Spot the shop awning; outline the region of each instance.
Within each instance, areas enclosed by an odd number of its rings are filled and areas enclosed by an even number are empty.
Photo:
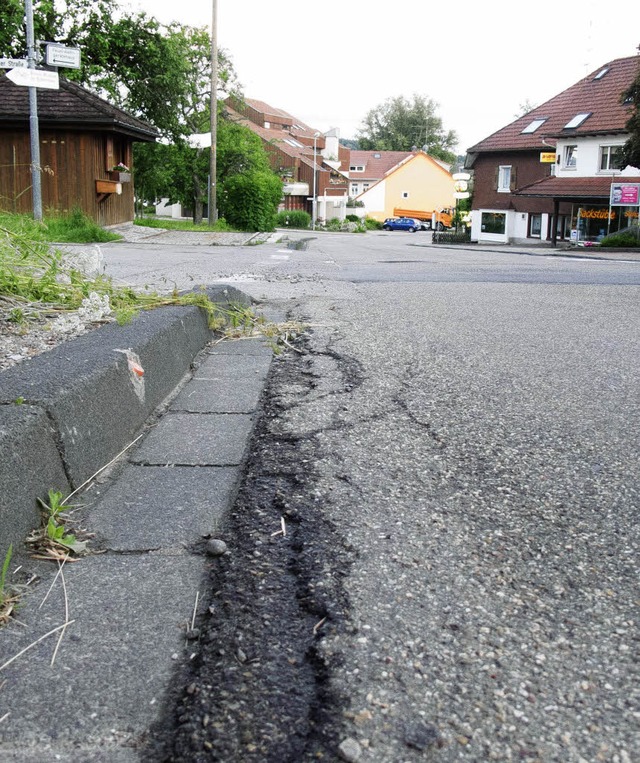
[[[602,177],[549,177],[514,191],[515,196],[551,198],[568,201],[583,201],[588,199],[609,201],[611,183],[640,183],[640,177],[604,176]]]

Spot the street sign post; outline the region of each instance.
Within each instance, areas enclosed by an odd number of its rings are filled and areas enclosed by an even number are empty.
[[[59,77],[57,72],[27,68],[14,68],[7,72],[6,77],[16,85],[34,88],[49,89],[59,89]]]

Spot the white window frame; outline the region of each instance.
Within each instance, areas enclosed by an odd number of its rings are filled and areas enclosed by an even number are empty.
[[[612,173],[625,168],[621,167],[616,167],[612,166],[612,157],[615,151],[623,149],[623,144],[618,144],[616,145],[610,144],[608,145],[601,145],[599,148],[599,164],[598,171],[604,173]],[[606,168],[602,166],[605,156],[607,165]]]
[[[578,144],[570,144],[565,146],[564,146],[562,158],[562,168],[565,170],[577,170],[577,164]]]
[[[349,171],[358,172],[364,172],[364,166],[356,165],[352,165],[354,166],[350,166]]]
[[[512,165],[500,165],[498,169],[498,184],[497,191],[500,193],[509,193],[511,190]]]

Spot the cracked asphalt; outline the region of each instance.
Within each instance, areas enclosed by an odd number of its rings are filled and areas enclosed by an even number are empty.
[[[396,237],[361,240],[337,236],[311,242],[308,250],[276,261],[272,247],[252,247],[245,260],[197,262],[198,269],[251,276],[241,288],[311,324],[310,334],[301,350],[276,363],[246,477],[227,529],[230,555],[211,580],[209,617],[202,624],[201,655],[176,682],[176,693],[150,750],[150,760],[290,761],[353,760],[387,763],[422,761],[526,761],[530,763],[629,763],[640,759],[640,687],[638,664],[639,352],[638,263],[572,261],[466,251],[455,254],[410,246]],[[372,262],[397,261],[382,273]]]

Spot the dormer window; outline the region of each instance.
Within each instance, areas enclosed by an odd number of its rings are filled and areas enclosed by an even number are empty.
[[[521,132],[521,134],[527,134],[534,133],[541,125],[545,123],[546,118],[536,118],[525,127]]]
[[[563,129],[572,129],[576,128],[582,124],[591,114],[590,112],[588,113],[579,113],[575,116],[565,125]]]
[[[358,165],[353,165],[349,167],[349,170],[355,172],[364,172],[364,166]]]

